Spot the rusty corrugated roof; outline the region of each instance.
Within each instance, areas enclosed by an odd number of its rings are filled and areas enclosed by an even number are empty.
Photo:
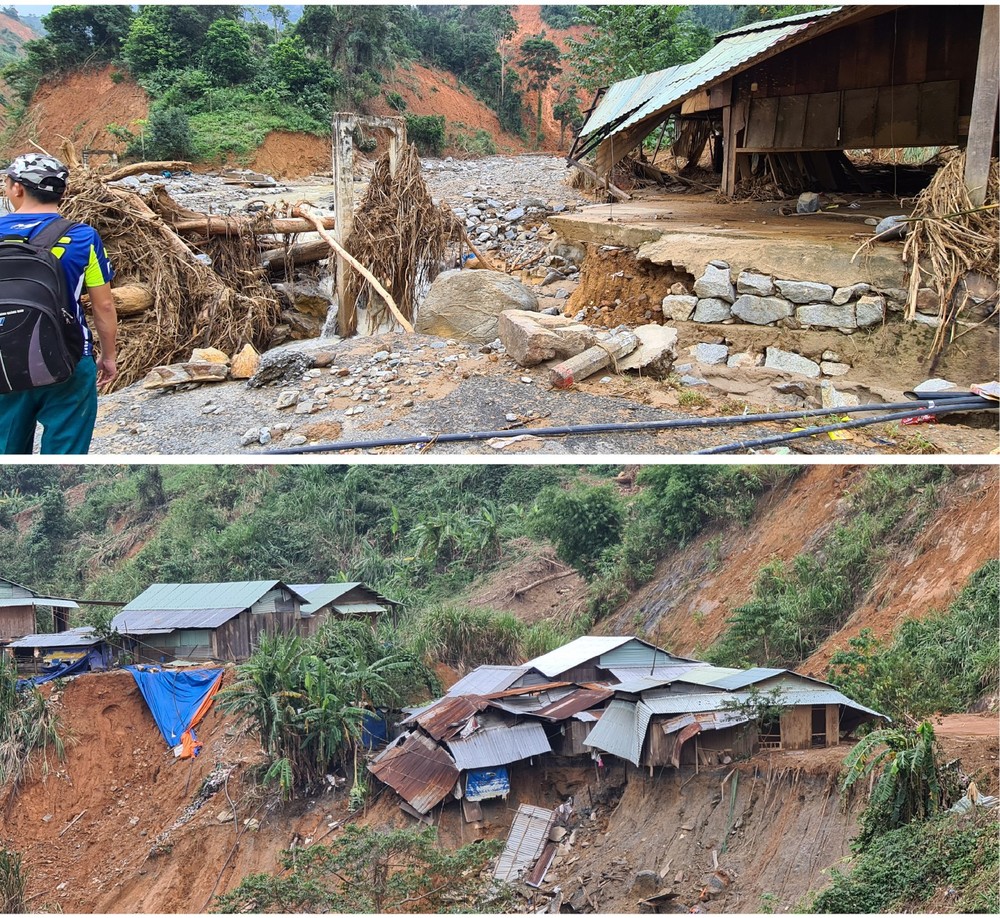
[[[554,721],[564,720],[604,702],[614,694],[614,690],[610,688],[582,688],[567,696],[533,713],[537,716]]]
[[[406,718],[402,723],[407,724],[415,722],[435,740],[451,738],[459,734],[468,722],[470,718],[488,706],[488,700],[478,695],[462,695],[460,696],[446,696],[428,707]]]
[[[401,736],[368,766],[373,775],[391,787],[408,803],[421,814],[427,813],[451,793],[459,777],[459,771],[449,753],[426,736],[414,731]]]
[[[555,819],[555,811],[522,803],[519,807],[512,824],[505,847],[494,870],[494,877],[501,881],[508,882],[516,881],[537,860],[545,845],[552,825]]]

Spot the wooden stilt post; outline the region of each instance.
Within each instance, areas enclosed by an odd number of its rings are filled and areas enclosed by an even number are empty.
[[[972,205],[978,207],[985,203],[987,186],[1000,98],[1000,7],[993,5],[985,5],[970,123],[965,174],[965,182]]]
[[[350,113],[335,113],[332,122],[332,169],[335,189],[334,198],[335,222],[334,237],[340,246],[344,246],[353,228],[354,192],[353,169],[353,131],[355,127],[355,116]],[[336,261],[336,280],[338,300],[337,329],[339,336],[347,338],[356,332],[357,320],[355,304],[348,301],[347,289],[348,283],[348,262],[338,253]]]

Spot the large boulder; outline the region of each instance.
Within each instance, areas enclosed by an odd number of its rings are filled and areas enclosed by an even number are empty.
[[[415,329],[418,333],[472,342],[487,343],[497,339],[499,314],[507,310],[538,312],[538,298],[518,281],[502,273],[488,270],[466,271],[456,269],[443,272],[437,277],[417,311]]]

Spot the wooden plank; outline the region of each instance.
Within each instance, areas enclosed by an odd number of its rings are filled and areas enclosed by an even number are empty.
[[[736,164],[737,152],[736,133],[733,129],[732,106],[724,106],[723,111],[723,135],[724,153],[722,191],[727,197],[731,197],[735,194],[736,180]]]
[[[841,99],[841,93],[837,92],[811,94],[807,98],[807,110],[802,145],[802,149],[837,149],[839,145],[839,130]]]
[[[812,708],[808,705],[801,705],[790,709],[781,715],[781,747],[788,750],[801,749],[807,749],[811,747],[812,737]]]
[[[840,739],[840,707],[836,704],[828,704],[826,707],[826,746],[833,746],[839,745]]]
[[[878,89],[846,90],[843,94],[843,110],[840,148],[847,149],[868,148],[874,145]]]
[[[1000,6],[985,6],[984,11],[968,143],[965,182],[973,207],[984,205],[1000,97]]]
[[[746,148],[761,149],[773,149],[776,130],[779,100],[775,98],[760,98],[754,97],[751,101],[744,145]],[[729,139],[727,134],[727,145]]]
[[[905,86],[884,86],[879,90],[875,116],[875,135],[871,142],[873,147],[914,147],[919,145],[919,132],[917,128],[917,114],[920,108],[920,88],[912,83]]]
[[[780,97],[775,125],[774,142],[775,147],[794,148],[801,148],[805,133],[806,119],[808,104],[808,97],[803,95]]]
[[[959,80],[923,84],[919,85],[917,146],[946,145],[959,143]]]

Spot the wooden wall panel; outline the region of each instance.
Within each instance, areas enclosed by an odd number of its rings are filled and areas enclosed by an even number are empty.
[[[826,746],[835,746],[839,744],[840,740],[840,706],[836,704],[828,704],[826,707]]]
[[[0,640],[8,641],[35,633],[36,629],[34,610],[33,606],[14,606],[0,608]]]
[[[795,707],[781,715],[781,748],[790,750],[811,748],[812,730],[812,706],[804,705]]]

